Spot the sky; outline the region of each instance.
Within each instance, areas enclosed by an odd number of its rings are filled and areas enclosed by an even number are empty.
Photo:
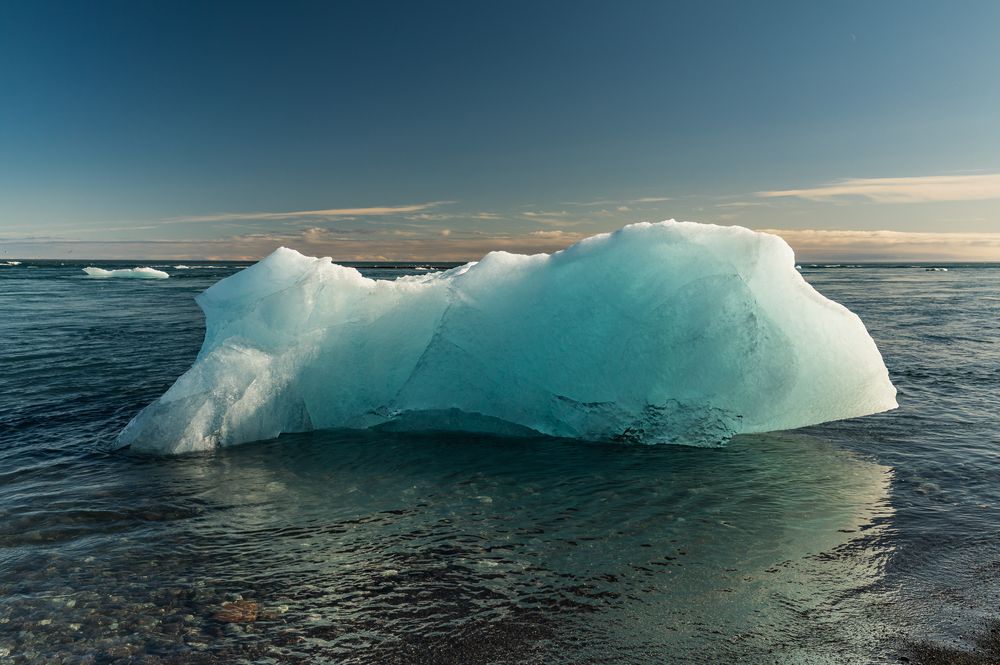
[[[318,2],[64,2],[0,0],[0,258],[257,258],[282,245],[342,260],[401,259],[468,260],[495,249],[523,252],[553,251],[584,237],[638,221],[687,220],[771,230],[786,238],[801,260],[1000,260],[1000,2],[771,2]]]

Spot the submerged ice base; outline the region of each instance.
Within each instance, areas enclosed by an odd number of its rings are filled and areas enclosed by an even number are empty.
[[[896,408],[895,391],[876,345],[855,313],[817,293],[796,270],[792,249],[779,237],[742,228],[670,222],[637,224],[586,239],[558,253],[527,256],[498,252],[452,270],[390,281],[366,279],[356,270],[282,248],[256,264],[214,285],[197,298],[206,315],[206,337],[196,362],[162,397],[139,413],[119,436],[119,445],[167,453],[201,450],[319,428],[457,429],[516,434],[534,433],[585,439],[718,445],[734,434],[788,429]]]

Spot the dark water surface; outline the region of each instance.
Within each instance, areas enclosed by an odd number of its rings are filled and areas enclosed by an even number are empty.
[[[77,263],[29,262],[0,268],[0,662],[652,663],[657,662],[866,663],[918,659],[915,642],[970,650],[1000,605],[1000,266],[951,266],[947,273],[906,266],[802,267],[808,281],[862,316],[882,350],[899,393],[899,411],[785,433],[741,437],[719,449],[494,438],[481,435],[317,432],[190,457],[154,458],[108,448],[121,427],[190,365],[201,343],[204,323],[192,297],[239,266],[172,268],[168,280],[88,279]],[[221,605],[241,599],[258,614],[252,623],[229,623]],[[364,273],[389,279],[413,270],[369,267]]]

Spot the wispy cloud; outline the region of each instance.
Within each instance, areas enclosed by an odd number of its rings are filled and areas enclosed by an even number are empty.
[[[624,205],[636,205],[665,202],[672,200],[671,197],[657,196],[645,197],[629,199],[602,199],[591,201],[582,202],[576,201],[569,201],[561,203],[565,205],[588,207]]]
[[[422,221],[470,220],[502,220],[507,218],[499,213],[483,211],[477,212],[420,212],[413,214],[406,214],[406,219]]]
[[[378,216],[390,216],[417,213],[455,202],[451,201],[435,201],[426,203],[392,206],[379,206],[352,208],[337,208],[282,212],[251,212],[219,213],[200,215],[173,217],[162,220],[162,223],[182,223],[215,222],[261,220],[284,220],[310,218],[325,218],[329,219],[345,217]]]
[[[767,232],[781,236],[795,251],[800,260],[845,261],[895,261],[899,260],[922,261],[995,261],[1000,260],[1000,233],[916,232],[874,230],[761,229]]]
[[[1000,173],[960,175],[847,179],[809,188],[762,191],[756,193],[757,197],[770,198],[792,197],[814,201],[829,201],[855,197],[878,203],[912,203],[942,201],[959,201],[1000,199]]]
[[[426,228],[420,233],[391,227],[378,230],[334,228],[323,226],[311,226],[306,228],[273,230],[247,233],[212,239],[91,241],[50,238],[21,238],[0,244],[0,254],[6,257],[19,258],[85,256],[89,258],[151,260],[224,259],[255,259],[265,256],[280,246],[292,247],[312,256],[330,256],[339,261],[368,260],[476,260],[494,249],[529,254],[559,250],[588,235],[557,230],[514,233],[437,228]]]
[[[769,202],[757,201],[735,201],[731,202],[715,204],[717,208],[733,208],[756,207],[769,205]]]
[[[46,237],[20,237],[3,239],[0,254],[13,258],[85,256],[91,258],[167,259],[228,258],[235,259],[260,258],[283,244],[315,256],[332,256],[336,260],[377,260],[382,258],[413,260],[473,260],[492,250],[504,250],[521,253],[552,252],[579,240],[592,232],[545,228],[511,232],[425,227],[420,230],[393,228],[371,229],[333,228],[326,226],[311,226],[301,229],[287,229],[228,236],[216,239],[88,241]],[[771,229],[767,231],[781,236],[794,248],[799,261],[847,262],[860,261],[1000,261],[1000,233],[943,233],[890,231]]]
[[[552,210],[550,211],[528,211],[520,213],[521,221],[533,224],[541,224],[552,227],[575,227],[593,224],[595,219],[601,216],[601,211],[591,211],[587,214],[562,210]]]
[[[530,237],[538,239],[558,241],[562,241],[568,244],[582,239],[587,235],[583,233],[563,231],[564,230],[538,230],[530,233]]]
[[[562,218],[570,216],[572,213],[562,210],[560,211],[528,211],[521,214],[525,217],[531,218],[550,217],[557,217]]]

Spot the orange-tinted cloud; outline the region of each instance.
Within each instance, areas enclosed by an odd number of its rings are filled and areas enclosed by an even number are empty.
[[[863,178],[848,179],[809,188],[761,191],[755,194],[763,198],[797,198],[815,201],[832,201],[842,199],[859,198],[878,203],[916,203],[942,201],[963,201],[1000,199],[1000,173],[939,176]]]
[[[901,260],[910,261],[1000,261],[1000,233],[966,233],[838,230],[782,229],[765,231],[782,237],[792,246],[800,260],[887,261]]]

